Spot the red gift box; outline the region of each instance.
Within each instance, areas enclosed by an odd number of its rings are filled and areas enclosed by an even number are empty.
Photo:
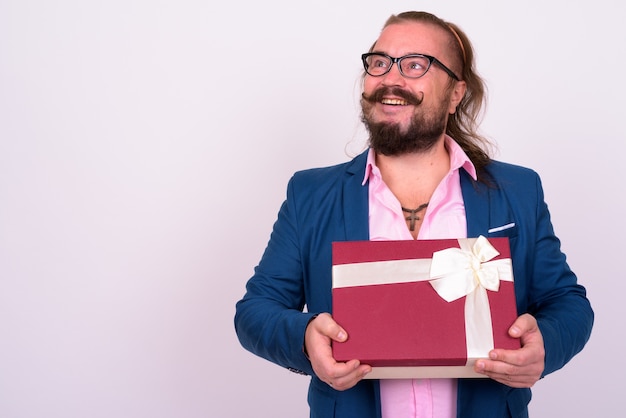
[[[333,355],[338,362],[357,359],[374,367],[368,378],[486,377],[473,371],[473,365],[477,358],[486,358],[492,348],[518,349],[521,343],[508,335],[508,329],[517,317],[510,252],[508,238],[481,238],[461,239],[386,241],[354,241],[333,243],[333,317],[347,331],[349,338],[345,343],[333,343]]]

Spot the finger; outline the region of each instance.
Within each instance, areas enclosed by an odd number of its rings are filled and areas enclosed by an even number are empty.
[[[500,361],[493,361],[482,359],[476,362],[474,370],[501,383],[505,384],[512,387],[531,387],[540,379],[543,368],[542,363],[538,363],[526,364],[522,366],[518,366]]]
[[[346,363],[337,363],[340,364],[344,364],[349,368],[349,372],[344,375],[339,372],[333,376],[329,376],[325,381],[333,388],[340,391],[348,389],[355,385],[367,375],[371,371],[371,367],[368,365],[361,365],[358,360],[352,360]]]
[[[337,362],[332,357],[328,360],[321,364],[317,373],[320,378],[328,383],[337,381],[338,380],[349,380],[351,375],[357,375],[357,370],[360,366],[360,362],[357,360],[351,360],[347,362]]]
[[[484,360],[478,360],[475,365],[475,371],[504,384],[510,385],[514,382],[524,380],[519,378],[518,373],[519,371],[512,366],[497,362],[492,362]]]
[[[496,381],[500,383],[511,387],[522,388],[530,388],[538,381],[537,377],[526,375],[504,374],[496,373],[488,373],[487,376]]]
[[[489,352],[489,360],[519,367],[530,367],[543,369],[545,358],[545,350],[542,338],[540,332],[530,332],[525,334],[522,339],[522,347],[516,350],[494,349]]]

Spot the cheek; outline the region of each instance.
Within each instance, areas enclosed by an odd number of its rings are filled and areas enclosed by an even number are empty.
[[[369,76],[365,76],[364,80],[363,81],[363,92],[367,94],[369,94],[374,91],[377,85],[379,84],[377,80],[373,77]]]

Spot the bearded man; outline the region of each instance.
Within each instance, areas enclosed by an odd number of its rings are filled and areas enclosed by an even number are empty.
[[[236,308],[235,325],[241,344],[248,350],[290,370],[312,376],[308,398],[311,417],[365,418],[452,417],[498,418],[527,416],[532,386],[542,377],[561,368],[586,345],[593,323],[593,312],[584,290],[569,267],[553,229],[538,174],[532,170],[492,160],[488,153],[489,143],[477,133],[478,119],[484,99],[484,86],[474,67],[473,47],[459,27],[426,12],[406,12],[390,17],[370,51],[362,55],[363,67],[362,120],[369,133],[369,148],[351,161],[335,166],[298,172],[292,177],[267,247]],[[488,359],[477,360],[473,369],[486,379],[365,379],[372,368],[356,359],[340,363],[333,358],[332,343],[346,341],[349,333],[332,318],[331,287],[331,243],[337,241],[378,240],[410,240],[479,237],[510,237],[518,317],[507,332],[522,343],[520,350],[492,349]]]

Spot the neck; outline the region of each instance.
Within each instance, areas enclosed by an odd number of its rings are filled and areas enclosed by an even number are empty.
[[[433,148],[425,152],[411,153],[393,156],[388,156],[380,154],[376,154],[376,165],[380,169],[383,179],[389,188],[398,196],[398,192],[404,195],[408,193],[413,194],[417,193],[421,195],[428,194],[429,189],[431,194],[439,183],[448,172],[450,164],[449,156],[442,138]],[[424,201],[414,203],[420,204]]]
[[[432,196],[436,188],[449,171],[450,159],[442,137],[433,148],[426,152],[410,153],[394,156],[376,154],[376,164],[380,171],[384,182],[399,201],[401,209],[404,213],[408,228],[413,238],[417,239],[423,218]]]

